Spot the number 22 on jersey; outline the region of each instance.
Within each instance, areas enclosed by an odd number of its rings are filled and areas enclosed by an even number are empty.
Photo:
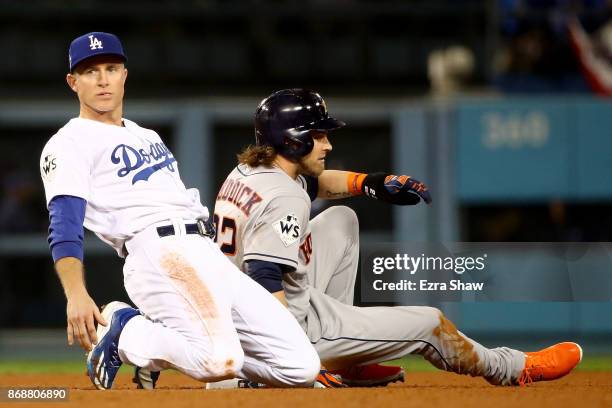
[[[236,253],[236,223],[234,219],[230,217],[220,217],[215,213],[213,216],[213,222],[215,226],[217,233],[215,237],[215,242],[218,242],[220,235],[223,235],[223,240],[220,248],[223,253],[229,256],[234,256]],[[231,238],[228,237],[228,233],[229,235]]]

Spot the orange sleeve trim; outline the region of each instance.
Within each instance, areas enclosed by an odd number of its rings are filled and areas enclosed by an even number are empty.
[[[348,192],[355,196],[363,194],[362,187],[367,174],[359,173],[349,172],[347,179],[347,184]]]

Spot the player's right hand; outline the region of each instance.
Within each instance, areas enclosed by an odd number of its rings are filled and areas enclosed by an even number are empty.
[[[73,345],[75,337],[81,347],[86,351],[90,351],[98,341],[94,321],[96,321],[104,326],[108,324],[101,314],[99,309],[93,300],[85,291],[74,295],[68,299],[67,306],[67,336],[69,345]]]
[[[419,203],[420,199],[424,200],[427,204],[431,204],[432,200],[429,192],[427,186],[423,183],[411,177],[403,175],[399,176],[393,175],[389,175],[385,178],[384,183],[385,189],[392,195],[400,195],[403,193],[412,194],[413,200],[407,199],[402,200],[402,203],[407,204],[414,204]]]

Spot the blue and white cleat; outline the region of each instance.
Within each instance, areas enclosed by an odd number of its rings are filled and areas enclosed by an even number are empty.
[[[87,372],[92,382],[98,390],[103,390],[112,388],[115,377],[122,364],[119,356],[118,349],[119,338],[126,323],[132,318],[140,314],[138,310],[123,302],[115,301],[103,306],[102,315],[109,324],[106,326],[98,325],[97,330],[98,344],[88,353],[87,360]]]
[[[140,367],[135,367],[134,374],[132,381],[133,383],[137,384],[137,389],[152,390],[156,388],[156,384],[158,380],[160,375],[160,371],[152,371],[148,369]]]

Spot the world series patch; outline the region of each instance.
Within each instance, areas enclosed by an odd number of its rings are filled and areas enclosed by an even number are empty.
[[[293,214],[288,214],[288,215],[280,219],[273,224],[273,229],[276,231],[284,245],[287,247],[299,240],[300,234],[300,229],[301,227],[298,218]]]
[[[53,180],[57,166],[56,160],[57,160],[54,154],[48,154],[41,158],[40,168],[41,166],[41,175],[44,181],[49,182]]]

